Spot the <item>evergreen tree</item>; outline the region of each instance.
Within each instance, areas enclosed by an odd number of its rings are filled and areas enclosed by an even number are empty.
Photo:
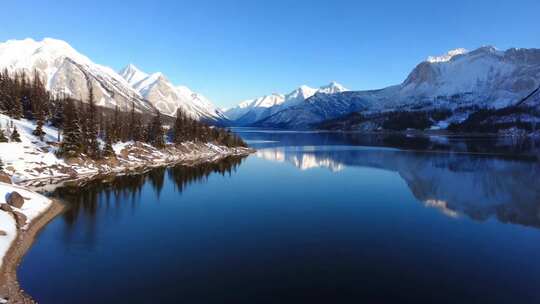
[[[20,89],[25,82],[20,82],[21,76],[17,73],[12,81],[10,81],[7,89],[9,97],[8,100],[8,115],[15,119],[20,119],[23,115],[23,111],[21,97],[23,91],[25,90]]]
[[[91,85],[89,88],[88,102],[87,113],[85,116],[86,120],[86,135],[85,133],[87,143],[86,150],[87,154],[94,159],[98,159],[100,156],[100,149],[98,139],[98,132],[97,115],[98,117],[97,109],[95,105],[93,92]]]
[[[156,115],[153,117],[152,121],[149,126],[148,136],[148,142],[154,146],[158,148],[164,147],[165,145],[164,136],[164,132],[161,119],[161,115],[159,111],[156,111]]]
[[[112,134],[111,138],[112,142],[116,142],[120,140],[121,132],[121,128],[120,113],[118,105],[116,105],[113,118],[113,126]]]
[[[88,113],[86,105],[81,101],[79,99],[78,103],[78,107],[79,121],[81,133],[81,138],[80,142],[83,154],[84,153],[86,153],[89,141],[88,138],[88,128],[89,124],[88,117]]]
[[[10,137],[11,142],[21,142],[20,134],[18,132],[16,126],[15,127],[14,125],[13,130]]]
[[[1,158],[0,159],[0,171],[3,171],[4,169],[4,164]]]
[[[63,115],[65,101],[65,97],[60,97],[62,98],[56,98],[53,103],[53,115],[51,120],[51,124],[58,129],[58,137],[57,139],[59,143],[61,140],[61,134],[63,127],[64,113]]]
[[[23,117],[32,120],[34,119],[33,112],[33,105],[31,97],[32,93],[32,82],[28,81],[26,73],[24,71],[19,74],[19,79],[17,87],[18,104],[20,104],[22,108],[22,113]]]
[[[8,75],[7,74],[7,70],[4,70],[0,75],[0,111],[7,112],[9,108],[8,107],[8,95],[7,91],[8,85],[10,80]]]
[[[1,127],[0,125],[0,143],[4,142],[8,142],[8,139],[5,134],[4,131]]]
[[[74,102],[71,98],[67,98],[64,111],[64,134],[59,154],[65,157],[74,157],[79,155],[83,151],[82,138],[79,117],[77,108]]]
[[[133,102],[132,105],[130,116],[130,120],[128,130],[128,138],[129,140],[138,141],[142,141],[142,135],[140,115],[137,114],[135,110],[135,105]]]
[[[37,71],[35,71],[34,76],[34,80],[31,89],[30,99],[26,98],[26,101],[30,103],[33,118],[36,120],[36,128],[32,134],[39,137],[42,141],[45,134],[43,130],[43,126],[46,118],[48,98],[46,90],[41,80]]]
[[[143,142],[145,138],[144,129],[141,115],[136,113],[135,118],[133,130],[133,140],[136,141]]]
[[[104,157],[108,158],[109,157],[114,157],[116,156],[114,150],[112,146],[112,137],[111,139],[112,133],[112,128],[110,124],[111,123],[106,123],[105,130],[105,145],[102,153]]]
[[[182,143],[185,139],[185,128],[186,128],[185,124],[186,118],[182,111],[178,108],[174,126],[172,130],[172,141],[177,144]]]

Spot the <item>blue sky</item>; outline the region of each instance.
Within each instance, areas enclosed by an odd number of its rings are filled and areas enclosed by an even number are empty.
[[[242,100],[275,92],[286,93],[302,84],[319,86],[335,80],[354,90],[379,88],[401,82],[415,65],[430,55],[437,55],[458,47],[472,49],[484,45],[494,45],[501,49],[512,47],[540,47],[540,28],[538,24],[539,0],[506,1],[490,0],[441,2],[437,1],[320,1],[316,0],[230,1],[103,1],[20,1],[3,1],[0,13],[0,40],[51,37],[65,40],[78,50],[96,62],[118,69],[131,62],[148,72],[162,71],[176,84],[184,84],[207,96],[220,106],[231,106]]]

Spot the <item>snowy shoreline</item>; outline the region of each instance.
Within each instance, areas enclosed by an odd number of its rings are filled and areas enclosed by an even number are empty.
[[[16,191],[25,198],[25,204],[19,209],[13,208],[26,216],[27,222],[22,228],[17,229],[15,218],[7,212],[0,210],[0,230],[5,231],[6,235],[0,237],[0,303],[29,303],[33,303],[31,297],[20,288],[16,275],[16,271],[21,259],[32,244],[37,233],[51,220],[61,213],[64,208],[63,204],[30,190],[34,188],[44,191],[60,186],[62,182],[84,180],[89,180],[107,174],[118,174],[142,171],[149,168],[178,165],[176,164],[193,165],[209,162],[215,162],[227,157],[246,156],[255,151],[248,148],[230,148],[205,144],[187,143],[179,148],[171,146],[159,151],[150,146],[139,143],[129,143],[117,148],[124,156],[118,156],[119,165],[115,167],[109,162],[102,163],[88,162],[89,167],[79,164],[66,165],[66,168],[71,168],[70,174],[59,171],[49,171],[53,174],[41,174],[33,178],[20,178],[40,168],[33,166],[33,170],[28,170],[21,174],[15,174],[13,180],[18,180],[19,185],[3,183],[0,182],[0,204],[4,204],[10,193]],[[134,151],[138,153],[144,153],[155,156],[161,155],[157,158],[131,158]],[[2,302],[2,299],[9,299],[9,302]]]
[[[173,152],[181,152],[177,147],[169,147],[160,152],[164,158],[152,159],[123,162],[119,167],[112,167],[110,163],[101,164],[91,163],[95,171],[86,167],[78,167],[80,174],[75,170],[70,174],[52,174],[48,176],[41,176],[31,179],[19,179],[19,185],[0,183],[0,204],[4,204],[10,193],[16,191],[25,198],[29,198],[20,209],[13,208],[27,216],[27,223],[18,230],[14,216],[0,209],[0,230],[5,231],[6,235],[0,237],[0,303],[32,303],[32,299],[20,288],[16,275],[16,270],[23,256],[31,246],[37,233],[51,220],[61,213],[64,208],[63,204],[30,190],[34,188],[45,190],[50,187],[54,188],[60,186],[62,182],[84,180],[90,180],[106,174],[119,174],[144,170],[144,169],[182,164],[187,165],[195,165],[210,162],[215,162],[227,157],[246,156],[255,151],[248,148],[229,148],[204,144],[196,144],[190,143],[185,146],[193,149],[189,153],[169,154]],[[121,151],[130,158],[129,147],[139,147],[152,154],[157,152],[153,150],[147,150],[148,146],[138,143],[130,143],[121,148]],[[9,299],[9,302],[2,302],[2,299]]]
[[[44,197],[34,192],[34,195],[38,196],[47,201],[44,205],[40,213],[27,222],[24,228],[17,231],[14,237],[10,242],[9,246],[5,252],[2,252],[2,265],[0,268],[0,303],[36,303],[20,286],[17,277],[17,269],[23,257],[33,244],[36,236],[48,223],[63,212],[65,205],[56,200]],[[20,187],[10,185],[16,189],[20,190]]]
[[[151,168],[178,165],[196,165],[202,163],[218,161],[225,158],[246,156],[256,151],[250,148],[221,146],[212,143],[186,142],[178,145],[168,144],[163,149],[158,149],[149,144],[138,142],[120,142],[113,145],[115,156],[95,161],[84,155],[75,158],[65,159],[56,156],[58,130],[51,127],[43,127],[46,134],[43,141],[31,134],[35,124],[27,120],[13,120],[0,113],[0,128],[6,127],[8,134],[16,128],[20,136],[20,143],[15,141],[0,143],[0,159],[2,160],[3,170],[0,165],[0,173],[4,178],[0,183],[0,303],[33,303],[32,299],[19,286],[16,276],[16,271],[20,261],[33,242],[35,235],[51,220],[61,213],[64,208],[63,204],[33,191],[48,192],[60,186],[63,182],[89,180],[105,175],[117,175],[133,172],[139,172]],[[16,206],[8,202],[13,192],[17,192],[22,198],[23,206]]]

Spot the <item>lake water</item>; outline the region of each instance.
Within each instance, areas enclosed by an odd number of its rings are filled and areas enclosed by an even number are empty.
[[[18,273],[23,289],[41,303],[432,303],[540,303],[540,165],[535,143],[508,139],[376,136],[353,134],[278,132],[243,129],[239,132],[258,152],[244,159],[231,158],[217,164],[152,170],[146,174],[125,176],[92,182],[79,188],[63,187],[53,194],[68,201],[70,208],[44,228],[20,266]]]

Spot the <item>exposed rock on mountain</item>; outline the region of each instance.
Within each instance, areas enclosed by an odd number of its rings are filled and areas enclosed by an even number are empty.
[[[205,97],[192,91],[188,88],[184,86],[175,86],[161,73],[146,74],[132,64],[129,64],[119,73],[132,87],[136,91],[147,100],[162,113],[174,117],[178,108],[192,117],[199,120],[212,123],[226,123],[227,120],[224,114],[218,109]]]

